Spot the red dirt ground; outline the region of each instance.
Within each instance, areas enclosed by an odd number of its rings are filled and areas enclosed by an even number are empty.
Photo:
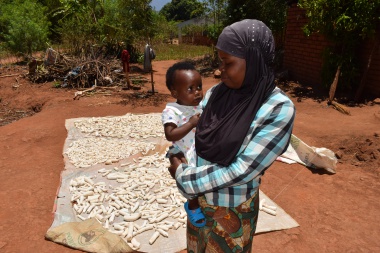
[[[351,116],[345,115],[327,106],[326,100],[318,101],[307,96],[299,97],[291,83],[287,88],[287,92],[297,107],[294,134],[310,146],[325,147],[334,151],[340,156],[336,175],[329,175],[320,170],[312,170],[297,164],[289,165],[276,161],[263,177],[261,189],[299,223],[301,227],[257,235],[254,240],[253,252],[356,252],[380,252],[380,183],[379,179],[380,165],[380,105],[368,103],[364,105],[350,108]],[[153,99],[142,99],[132,98],[133,91],[114,92],[107,95],[99,93],[73,100],[75,90],[52,88],[52,83],[40,84],[32,84],[26,79],[16,76],[0,78],[0,252],[9,253],[22,253],[81,252],[45,240],[44,235],[51,225],[54,200],[60,181],[60,173],[64,167],[62,152],[67,133],[64,124],[66,119],[81,117],[104,116],[119,116],[129,112],[136,113],[161,112],[169,96],[165,86],[164,76],[167,69],[174,61],[153,62],[155,87],[158,92]],[[27,72],[26,67],[2,66],[0,70],[0,76]],[[204,85],[206,89],[219,81],[211,77],[204,77]],[[151,89],[150,83],[146,83],[143,90]]]

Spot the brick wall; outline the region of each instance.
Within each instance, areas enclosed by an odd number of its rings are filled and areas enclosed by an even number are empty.
[[[320,85],[321,83],[322,55],[323,49],[330,44],[327,41],[322,35],[314,34],[309,37],[304,36],[302,29],[307,20],[302,9],[298,8],[296,4],[292,4],[288,10],[287,21],[287,26],[285,38],[285,45],[284,60],[283,64],[284,68],[289,70],[290,79],[308,85]],[[373,56],[371,66],[368,73],[366,85],[363,94],[371,94],[376,96],[380,96],[380,49],[377,48]],[[359,51],[360,64],[362,69],[367,63],[368,56],[375,40],[371,40],[365,41]]]
[[[209,46],[213,44],[213,41],[209,38],[205,36],[200,35],[197,35],[193,36],[182,36],[182,40],[181,43],[197,45],[200,45]]]

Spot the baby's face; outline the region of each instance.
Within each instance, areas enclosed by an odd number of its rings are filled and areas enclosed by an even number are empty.
[[[192,70],[175,70],[174,86],[171,92],[172,96],[177,99],[177,103],[182,105],[191,106],[196,106],[200,103],[203,98],[202,81],[201,77],[198,71]]]

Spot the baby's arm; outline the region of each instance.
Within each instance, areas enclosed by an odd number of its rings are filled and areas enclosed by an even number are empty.
[[[190,118],[188,122],[180,126],[175,125],[177,124],[172,123],[168,123],[164,124],[164,128],[165,136],[168,141],[177,141],[183,138],[184,137],[197,125],[200,115],[201,114],[197,113]]]

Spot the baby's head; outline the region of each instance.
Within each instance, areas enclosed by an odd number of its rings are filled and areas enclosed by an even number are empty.
[[[170,67],[167,71],[166,76],[166,85],[170,92],[173,97],[177,99],[177,103],[182,105],[191,106],[197,106],[203,98],[202,81],[200,73],[198,72],[193,64],[189,62],[184,61],[176,63]]]

